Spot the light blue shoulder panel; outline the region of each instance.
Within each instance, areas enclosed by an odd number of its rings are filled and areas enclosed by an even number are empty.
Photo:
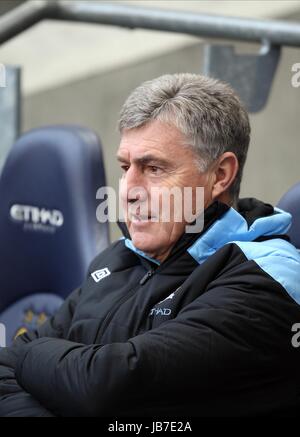
[[[269,236],[273,235],[286,234],[291,225],[291,215],[288,213],[277,208],[274,209],[277,214],[256,219],[250,227],[244,217],[234,209],[230,208],[220,219],[216,220],[210,228],[199,237],[199,238],[188,250],[191,256],[200,264],[204,262],[207,258],[215,253],[219,249],[229,242],[238,241],[252,241],[262,236]]]
[[[256,262],[262,270],[269,274],[273,279],[280,283],[292,298],[300,305],[300,253],[295,247],[288,242],[282,239],[273,239],[260,242],[244,242],[238,241],[232,242],[238,245],[248,259]]]

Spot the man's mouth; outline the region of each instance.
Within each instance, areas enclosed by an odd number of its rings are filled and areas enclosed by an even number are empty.
[[[154,220],[153,216],[149,215],[141,215],[131,214],[129,218],[132,223],[146,223]]]

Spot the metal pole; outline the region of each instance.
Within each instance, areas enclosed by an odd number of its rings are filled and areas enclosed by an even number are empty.
[[[34,25],[39,22],[46,18],[50,18],[52,11],[54,11],[57,5],[56,1],[44,0],[32,0],[25,3],[0,17],[0,44],[3,44]]]
[[[300,46],[300,24],[293,22],[288,22],[276,20],[260,20],[212,15],[197,14],[195,13],[126,5],[92,2],[88,2],[57,0],[32,0],[8,13],[0,18],[0,45],[43,19],[51,19],[113,25],[133,29],[138,28],[187,34],[196,36],[254,42],[268,41],[273,45]]]
[[[1,134],[0,143],[0,170],[1,170],[3,163],[10,148],[20,134],[21,118],[21,93],[20,88],[21,72],[20,68],[11,66],[5,66],[5,83],[2,83],[0,89],[0,130]]]

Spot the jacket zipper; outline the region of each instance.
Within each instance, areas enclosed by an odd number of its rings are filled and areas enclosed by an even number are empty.
[[[124,302],[125,303],[140,287],[140,285],[144,285],[150,277],[154,274],[155,270],[151,269],[140,279],[140,280],[137,285],[137,286],[130,290],[125,296],[121,296],[109,313],[107,315],[97,332],[95,339],[95,342],[100,336],[102,337],[113,317],[118,310]]]
[[[153,274],[154,274],[155,270],[151,269],[150,270],[146,272],[146,273],[139,282],[140,285],[144,285]]]
[[[175,252],[166,262],[160,265],[156,269],[150,268],[146,273],[139,281],[136,287],[131,290],[126,295],[121,297],[116,303],[104,320],[102,324],[99,328],[95,338],[95,342],[100,336],[102,337],[106,330],[113,317],[121,306],[124,303],[131,297],[132,297],[134,293],[150,279],[153,275],[162,270],[172,262],[175,257],[180,256],[181,252],[185,251],[185,247],[180,250]]]

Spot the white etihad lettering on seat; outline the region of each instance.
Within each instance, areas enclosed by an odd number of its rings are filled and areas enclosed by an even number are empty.
[[[51,226],[55,228],[61,227],[64,222],[64,218],[62,212],[58,210],[50,210],[33,206],[28,205],[24,205],[14,204],[10,209],[10,214],[11,218],[18,222],[22,222],[23,224],[42,225]]]
[[[97,283],[104,278],[110,275],[111,273],[107,267],[104,268],[96,271],[91,274],[91,275],[95,282],[97,282]]]

